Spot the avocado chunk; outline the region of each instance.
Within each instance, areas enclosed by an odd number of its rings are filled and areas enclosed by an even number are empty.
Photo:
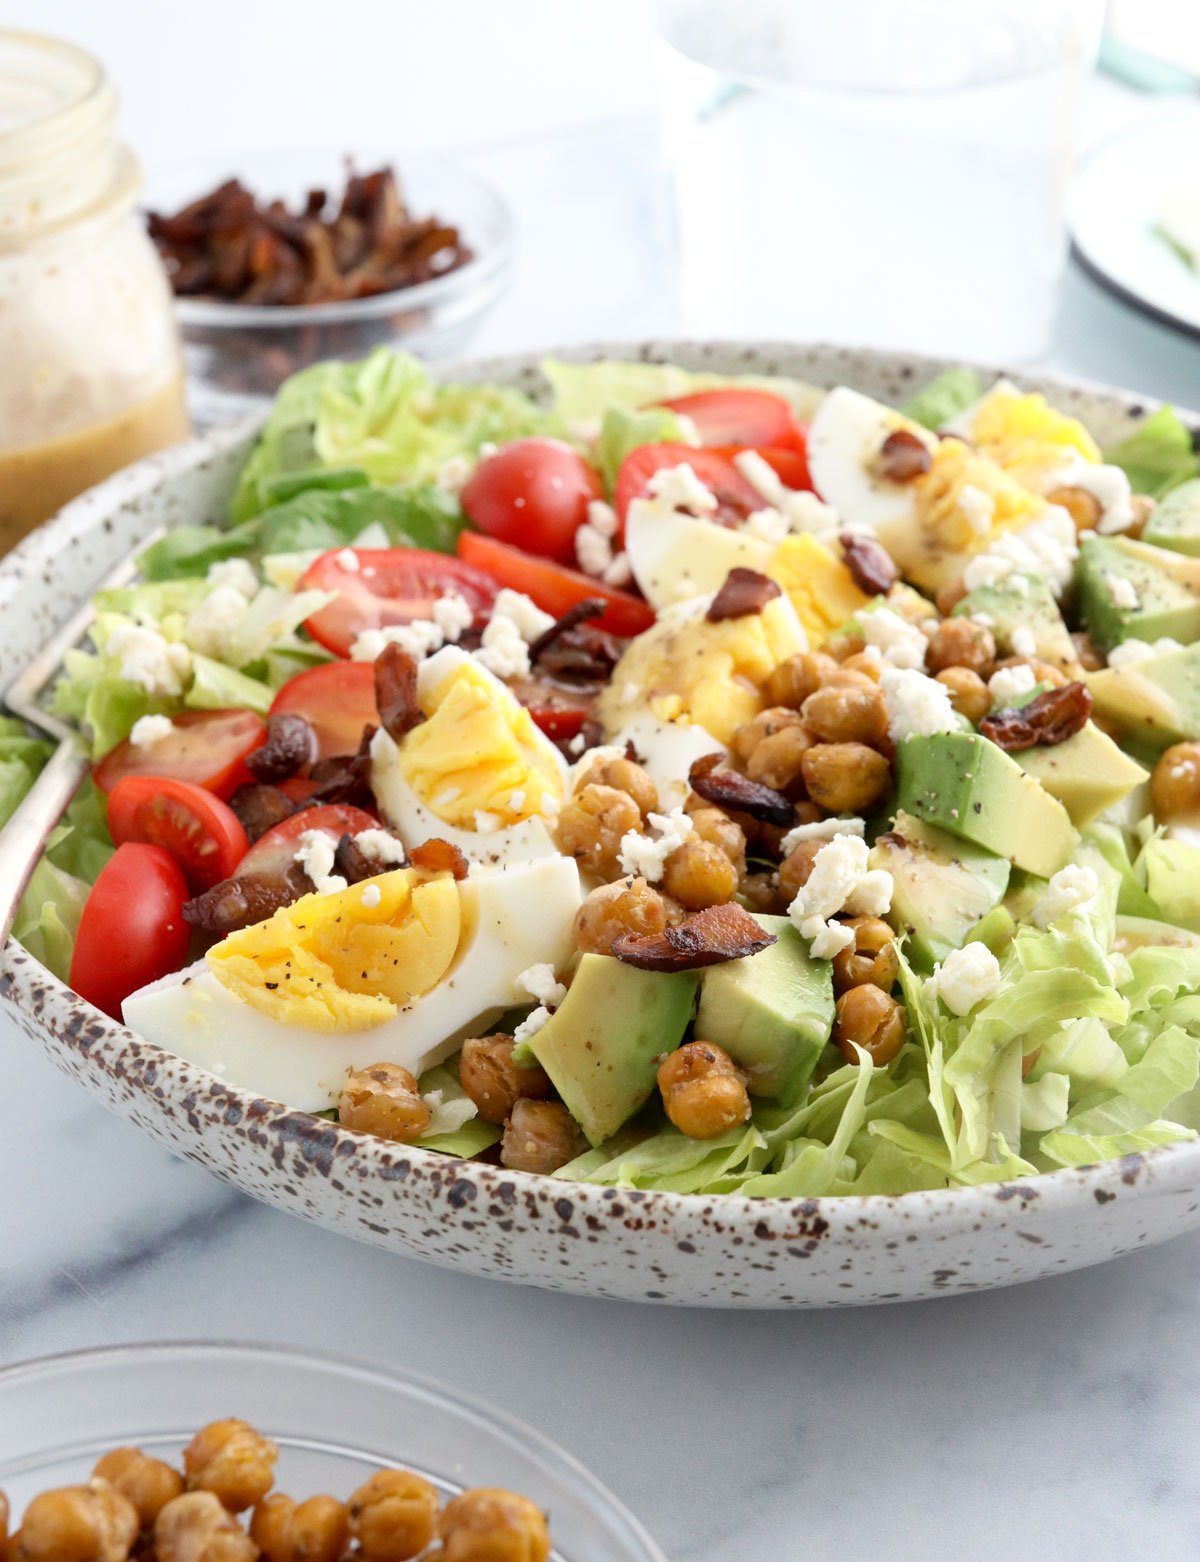
[[[1001,655],[1015,655],[1011,637],[1018,628],[1028,629],[1034,637],[1036,657],[1058,667],[1075,677],[1081,669],[1076,649],[1049,585],[1040,577],[1024,573],[1014,573],[995,584],[976,587],[957,604],[952,616],[981,616],[989,621]]]
[[[1189,930],[1200,931],[1200,846],[1168,836],[1148,840],[1138,859],[1138,870],[1145,873],[1146,892],[1161,910],[1166,920]]]
[[[1076,573],[1080,615],[1095,643],[1106,650],[1126,639],[1135,638],[1152,642],[1165,636],[1187,644],[1200,637],[1200,560],[1122,536],[1104,537],[1093,533],[1083,537]]]
[[[1088,675],[1085,681],[1093,697],[1095,715],[1102,716],[1119,727],[1124,738],[1157,751],[1185,739],[1200,736],[1200,643],[1152,656],[1133,665],[1117,668],[1110,667]]]
[[[1200,556],[1200,479],[1191,479],[1170,492],[1156,505],[1142,533],[1142,540],[1155,546],[1195,557]]]
[[[976,733],[946,732],[927,736],[913,735],[900,742],[897,757],[897,806],[905,812],[1009,859],[1017,867],[1048,877],[1069,862],[1077,836],[1066,810],[1005,751]]]
[[[1090,719],[1077,733],[1058,745],[1036,747],[1015,752],[1013,757],[1024,772],[1037,780],[1050,795],[1062,802],[1076,828],[1084,827],[1146,780],[1150,773],[1128,755]]]
[[[962,946],[979,923],[1001,902],[1012,870],[1008,859],[924,822],[902,810],[897,812],[891,829],[877,837],[870,854],[870,866],[891,872],[894,886],[889,919],[899,934],[908,934],[906,949],[917,968],[931,972],[934,964]]]
[[[778,1098],[789,1106],[809,1079],[830,1036],[834,1013],[831,963],[811,958],[804,940],[787,916],[756,915],[756,919],[767,931],[776,935],[777,942],[755,955],[703,969],[695,1034],[722,1047],[749,1074],[748,1089],[755,1095]]]
[[[653,1091],[658,1061],[679,1045],[693,1014],[698,978],[694,972],[664,973],[641,970],[611,957],[584,953],[562,1004],[539,1031],[529,1038],[528,1045],[593,1146],[603,1143],[645,1102]]]

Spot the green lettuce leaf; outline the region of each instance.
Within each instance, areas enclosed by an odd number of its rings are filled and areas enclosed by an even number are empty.
[[[555,410],[566,425],[602,419],[610,409],[636,410],[703,390],[739,386],[768,390],[788,401],[798,416],[807,420],[825,394],[822,389],[798,380],[780,376],[732,375],[689,371],[673,365],[606,360],[588,364],[576,364],[548,358],[539,366],[553,389]]]
[[[6,823],[26,796],[52,751],[52,745],[42,739],[31,737],[22,722],[14,718],[0,717],[0,826]]]
[[[1118,826],[1107,822],[1095,822],[1084,833],[1084,840],[1096,850],[1117,876],[1118,888],[1117,911],[1119,915],[1156,919],[1161,918],[1161,910],[1146,889],[1144,871],[1140,874],[1131,857],[1127,837]]]
[[[1146,892],[1151,909],[1142,915],[1158,915],[1167,921],[1193,931],[1200,931],[1200,848],[1163,836],[1158,836],[1147,841],[1138,858],[1137,869],[1145,875]]]
[[[1105,461],[1123,468],[1135,492],[1161,498],[1175,488],[1200,474],[1200,462],[1193,447],[1192,435],[1172,407],[1164,405],[1142,421],[1134,432],[1105,452]]]
[[[433,1113],[428,1130],[417,1142],[421,1147],[449,1155],[468,1159],[497,1142],[501,1134],[499,1128],[481,1118],[459,1082],[456,1059],[425,1071],[421,1076],[419,1086],[422,1096],[436,1098],[431,1103]]]
[[[595,458],[608,492],[612,494],[622,462],[632,450],[648,444],[664,442],[687,443],[684,426],[673,412],[665,408],[628,409],[624,408],[610,408],[604,414],[600,433],[595,448]]]
[[[945,369],[908,399],[901,408],[905,416],[933,430],[940,429],[969,408],[982,397],[984,389],[980,376],[974,369],[958,366]]]
[[[228,529],[205,525],[174,527],[139,555],[137,563],[142,574],[148,582],[168,581],[190,577],[203,577],[211,565],[229,558],[249,556],[257,545],[259,530],[252,524]]]
[[[106,825],[103,795],[87,780],[69,806],[61,824],[49,836],[45,853],[35,868],[14,920],[13,934],[30,953],[64,982],[68,979],[71,956],[82,910],[90,888],[114,850]]]

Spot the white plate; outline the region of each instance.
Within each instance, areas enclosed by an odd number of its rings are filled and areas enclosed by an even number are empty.
[[[1075,258],[1098,283],[1127,304],[1161,323],[1200,339],[1200,277],[1155,230],[1165,200],[1192,179],[1200,188],[1200,104],[1187,104],[1111,137],[1083,158],[1074,176],[1068,198],[1068,221]]]

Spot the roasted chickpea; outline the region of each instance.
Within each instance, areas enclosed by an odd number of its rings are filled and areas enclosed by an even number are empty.
[[[380,1470],[351,1495],[347,1503],[350,1535],[357,1542],[363,1562],[407,1562],[430,1546],[436,1534],[440,1500],[436,1488],[419,1476],[406,1470]]]
[[[502,1033],[480,1038],[469,1038],[463,1043],[459,1067],[460,1084],[482,1118],[500,1126],[509,1117],[516,1102],[522,1098],[545,1099],[552,1093],[549,1079],[540,1067],[522,1067],[513,1061],[513,1038]]]
[[[771,737],[788,727],[802,725],[802,718],[798,709],[784,706],[772,706],[762,711],[749,722],[744,723],[735,729],[732,740],[733,751],[744,764],[764,738]]]
[[[1165,751],[1156,764],[1151,776],[1151,795],[1154,817],[1159,824],[1194,821],[1200,813],[1200,741],[1176,743]]]
[[[877,648],[872,647],[847,658],[841,665],[841,675],[852,672],[867,678],[873,683],[878,683],[885,663]]]
[[[726,853],[718,846],[703,840],[688,840],[667,855],[663,865],[663,886],[667,893],[680,902],[686,910],[695,911],[730,901],[737,890],[737,872]]]
[[[853,688],[871,691],[875,688],[877,675],[873,677],[844,665],[840,665],[827,681],[823,687]]]
[[[996,640],[991,630],[968,617],[950,617],[940,623],[930,636],[926,656],[926,663],[930,672],[935,674],[951,667],[963,667],[980,674],[996,659]]]
[[[865,1050],[876,1065],[886,1064],[898,1054],[906,1038],[906,1015],[904,1006],[878,986],[868,983],[851,987],[836,1000],[833,1039],[849,1062],[858,1062],[853,1043]]]
[[[548,1175],[583,1152],[587,1146],[583,1134],[565,1106],[558,1102],[518,1100],[505,1127],[501,1142],[501,1164],[508,1168]]]
[[[89,1484],[49,1490],[34,1497],[26,1507],[22,1525],[10,1546],[15,1562],[127,1562],[139,1530],[137,1511],[127,1497],[101,1480]]]
[[[861,916],[850,919],[845,925],[854,931],[856,941],[833,957],[832,970],[835,991],[840,994],[856,986],[870,983],[886,992],[891,991],[899,974],[899,961],[893,929],[879,917]]]
[[[763,686],[764,696],[777,706],[788,706],[796,709],[837,670],[838,664],[832,656],[822,652],[804,652],[788,658],[770,673]]]
[[[555,833],[559,847],[565,854],[575,858],[585,873],[608,881],[620,876],[619,858],[622,839],[627,832],[640,830],[643,819],[638,805],[628,793],[605,785],[587,784],[562,806],[556,818]]]
[[[822,645],[822,651],[839,663],[844,663],[847,659],[864,651],[866,643],[864,636],[846,631],[838,631],[828,637]]]
[[[742,827],[719,807],[710,805],[689,811],[694,831],[699,839],[718,847],[728,858],[739,876],[745,866],[746,836]]]
[[[935,600],[938,611],[943,617],[948,617],[967,594],[966,586],[960,576],[952,581],[948,582],[938,589]]]
[[[810,798],[830,813],[856,815],[864,813],[880,802],[888,792],[891,782],[890,764],[882,754],[858,742],[840,742],[814,746],[803,756],[802,773]]]
[[[157,1562],[255,1562],[259,1549],[213,1492],[193,1491],[172,1499],[160,1511],[154,1526],[154,1555]]]
[[[265,1562],[341,1562],[349,1536],[349,1521],[346,1506],[330,1496],[318,1495],[299,1503],[281,1493],[272,1493],[255,1508],[249,1534],[259,1549]]]
[[[778,887],[785,904],[789,906],[801,887],[807,882],[819,851],[826,842],[820,839],[813,839],[799,842],[782,862],[778,872]]]
[[[1132,494],[1131,502],[1134,518],[1125,535],[1135,539],[1141,538],[1147,523],[1157,507],[1157,502],[1153,497],[1143,494]]]
[[[141,1530],[151,1530],[162,1507],[184,1491],[184,1481],[178,1471],[163,1461],[150,1457],[133,1447],[122,1447],[110,1451],[97,1462],[92,1477],[106,1481],[126,1497],[137,1511]]]
[[[746,773],[752,779],[777,791],[787,794],[802,789],[802,773],[804,756],[811,749],[814,740],[806,725],[795,723],[760,741],[746,762]]]
[[[821,743],[857,742],[872,747],[886,739],[888,731],[888,711],[882,692],[872,684],[866,688],[850,685],[831,684],[817,691],[806,700],[802,710],[805,722],[815,739]]]
[[[1102,507],[1098,498],[1088,490],[1073,485],[1057,487],[1046,494],[1047,503],[1059,505],[1071,515],[1077,534],[1094,530],[1103,515]]]
[[[618,757],[599,760],[587,770],[577,790],[589,784],[605,786],[627,794],[632,798],[643,816],[659,807],[658,790],[653,780],[641,765],[627,758]]]
[[[251,1507],[263,1497],[272,1485],[277,1454],[276,1445],[243,1420],[231,1418],[212,1422],[199,1430],[182,1455],[188,1490],[213,1492],[230,1512],[237,1513]]]
[[[338,1117],[342,1126],[398,1142],[413,1142],[428,1129],[432,1111],[421,1097],[418,1082],[411,1072],[397,1064],[383,1062],[351,1073],[343,1084],[338,1103]]]
[[[1033,673],[1036,681],[1054,687],[1063,687],[1069,680],[1061,669],[1048,662],[1035,657],[1025,657],[1012,655],[996,661],[989,671],[989,675],[1002,668],[1018,666],[1028,666]]]
[[[1086,631],[1077,631],[1071,635],[1079,665],[1086,671],[1100,671],[1107,665],[1105,656]]]
[[[549,1562],[551,1541],[545,1517],[531,1500],[505,1490],[480,1488],[459,1494],[447,1504],[440,1519],[439,1532],[442,1539],[441,1562]]]
[[[702,1041],[692,1041],[669,1053],[657,1070],[657,1080],[668,1119],[686,1136],[702,1140],[713,1138],[747,1120],[751,1110],[745,1075],[721,1047]]]
[[[785,913],[789,902],[782,891],[778,873],[766,871],[758,871],[744,876],[741,883],[739,898],[749,911],[771,915]]]
[[[956,711],[975,725],[989,713],[992,706],[992,697],[987,685],[979,674],[965,667],[949,667],[937,673],[936,680],[949,690],[951,702]]]
[[[661,895],[641,876],[600,886],[590,892],[575,915],[574,932],[576,947],[584,952],[608,955],[616,938],[627,932],[642,935],[661,933],[667,925],[667,912]]]

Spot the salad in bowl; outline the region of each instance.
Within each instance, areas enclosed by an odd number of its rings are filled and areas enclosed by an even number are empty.
[[[97,595],[90,644],[71,653],[52,699],[90,743],[96,766],[36,871],[15,929],[28,950],[88,1000],[150,1042],[240,1089],[386,1140],[586,1184],[749,1198],[898,1194],[1026,1178],[1196,1137],[1200,1102],[1200,483],[1189,431],[1164,407],[1112,449],[1040,395],[951,370],[897,408],[850,389],[641,363],[544,363],[545,398],[506,386],[433,384],[417,362],[381,349],[361,363],[311,367],[285,384],[242,471],[225,524],[177,526],[144,551],[138,584]],[[45,756],[15,724],[3,739],[4,802],[12,808]]]

